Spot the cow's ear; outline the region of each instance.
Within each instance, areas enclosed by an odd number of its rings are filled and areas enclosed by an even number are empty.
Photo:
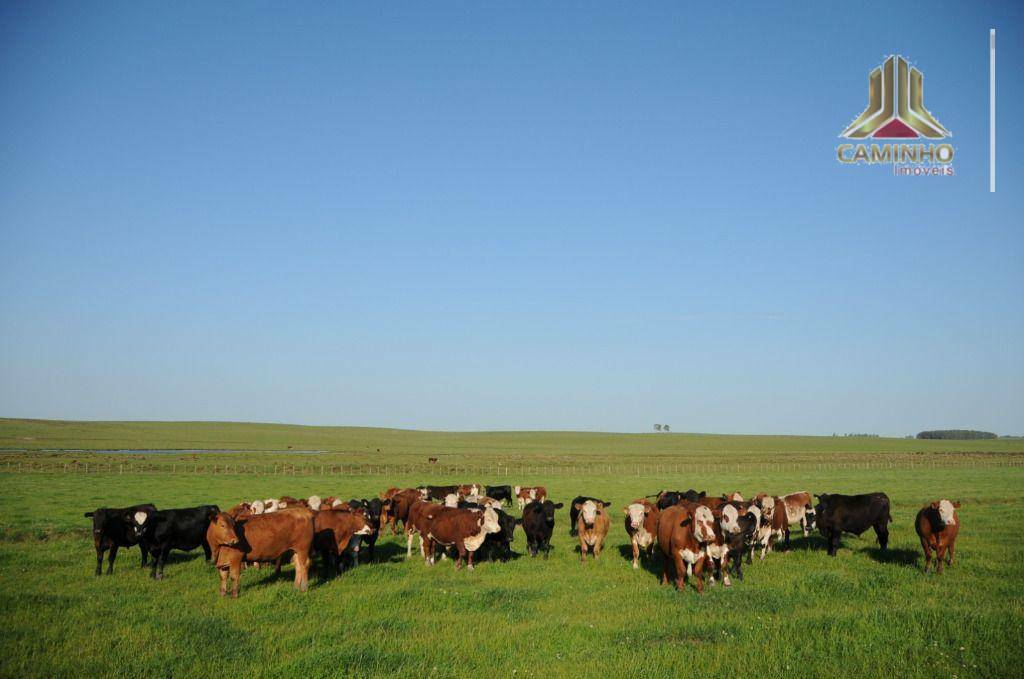
[[[961,507],[961,503],[958,501],[954,502],[952,504],[953,507],[958,509]]]
[[[523,519],[521,517],[517,517],[515,520],[515,524],[520,525],[524,524],[523,523]]]
[[[688,518],[680,522],[679,526],[681,527],[686,526],[692,523],[692,518]]]
[[[706,497],[706,491],[702,491],[699,493],[699,497],[702,498]]]
[[[938,501],[934,501],[930,503],[930,507],[933,509],[938,509],[939,507],[939,503]]]
[[[578,510],[582,509],[582,504],[580,503],[574,503],[573,507]]]
[[[564,504],[560,502],[553,505],[555,509],[560,509],[564,507]]]
[[[649,504],[644,506],[644,515],[648,514],[652,511],[652,507]]]

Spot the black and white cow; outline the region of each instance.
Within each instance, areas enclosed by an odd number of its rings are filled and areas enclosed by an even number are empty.
[[[698,502],[706,496],[706,492],[690,489],[686,491],[670,491],[664,490],[657,494],[657,501],[656,505],[661,511],[677,504],[683,501],[694,502]]]
[[[104,551],[109,550],[107,575],[112,575],[115,558],[120,547],[130,547],[140,543],[142,530],[152,513],[157,511],[156,506],[152,504],[140,504],[123,508],[99,508],[94,511],[84,513],[84,517],[93,519],[93,536],[97,559],[95,574],[98,576],[102,574],[102,563]],[[147,563],[149,552],[145,545],[139,544],[142,555],[141,565],[144,567]]]
[[[835,556],[840,546],[842,533],[849,533],[859,536],[869,528],[874,528],[881,550],[886,550],[889,536],[888,525],[891,521],[889,497],[883,491],[861,495],[815,494],[819,502],[815,509],[817,526],[828,545],[828,555]]]
[[[354,555],[353,565],[358,564],[358,558],[361,553],[368,553],[370,563],[374,560],[375,545],[379,535],[384,502],[378,498],[370,499],[353,499],[348,502],[352,509],[363,509],[366,521],[373,532],[366,535],[357,535],[353,537],[354,544],[350,546]],[[366,545],[366,550],[361,550],[361,545]],[[357,547],[361,551],[356,551]]]
[[[202,546],[207,562],[211,557],[211,548],[207,541],[206,536],[210,521],[214,520],[220,511],[216,505],[204,505],[192,508],[162,510],[151,513],[145,522],[137,524],[141,534],[141,542],[153,555],[151,577],[158,580],[162,579],[167,558],[171,550],[189,551]]]
[[[489,533],[485,538],[483,549],[487,559],[494,561],[499,559],[505,563],[512,555],[511,545],[514,540],[514,532],[516,525],[522,523],[522,519],[514,517],[499,509],[492,506],[497,516],[500,529],[497,533]]]

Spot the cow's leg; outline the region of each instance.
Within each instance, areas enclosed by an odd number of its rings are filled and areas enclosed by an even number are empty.
[[[157,580],[157,571],[159,564],[162,551],[162,546],[158,545],[152,549],[152,560],[150,577]]]
[[[639,546],[635,537],[635,535],[631,540],[632,550],[633,554],[633,558],[632,565],[633,569],[639,569]]]
[[[837,529],[830,532],[829,543],[829,550],[828,554],[833,557],[836,556],[841,546],[841,533]]]
[[[722,557],[722,564],[721,568],[722,580],[724,587],[731,587],[731,581],[729,577],[729,554],[725,553]]]
[[[232,592],[231,594],[232,598],[237,599],[239,590],[241,566],[241,560],[232,560],[230,567],[230,574],[232,581]]]
[[[698,557],[697,561],[694,563],[692,571],[694,576],[696,587],[699,594],[703,593],[704,586],[703,577],[703,571],[706,565],[707,557],[703,555]]]
[[[148,547],[142,543],[139,543],[139,546],[141,554],[141,563],[140,567],[144,567],[147,565],[150,554]]]
[[[111,575],[113,572],[114,563],[119,547],[117,544],[112,544],[109,549],[108,562],[107,575]]]
[[[551,549],[550,537],[545,540],[545,552],[544,557],[546,560],[549,556]]]
[[[159,570],[156,577],[157,580],[162,580],[164,577],[164,569],[171,550],[170,545],[166,545],[161,551],[160,558]]]
[[[683,591],[685,588],[688,574],[689,564],[685,563],[680,550],[675,550],[673,556],[673,562],[676,573],[676,587],[677,591]]]
[[[581,533],[579,536],[580,549],[581,563],[586,563],[586,556],[588,548],[585,539]]]
[[[595,559],[599,558],[601,552],[603,548],[603,539],[599,538],[594,547],[594,557]]]
[[[930,546],[925,538],[921,538],[920,541],[924,554],[924,561],[923,572],[926,573],[928,572],[928,568],[930,564],[932,553]]]
[[[936,574],[941,574],[943,571],[943,561],[945,557],[947,548],[940,540],[936,547]]]
[[[201,546],[202,546],[204,553],[205,560],[208,564],[210,562],[212,555],[212,551],[210,546],[208,542],[204,539]]]
[[[948,543],[947,560],[947,567],[952,567],[953,563],[954,550],[955,546],[955,540]]]
[[[229,566],[225,565],[226,566],[218,566],[218,568],[220,579],[220,596],[226,596],[227,590],[227,583],[229,571]]]
[[[474,551],[467,551],[468,557],[468,570],[474,570],[473,560],[474,562]],[[464,552],[465,550],[464,546],[463,548]],[[461,553],[460,556],[461,559]]]
[[[881,550],[886,551],[889,537],[887,522],[888,521],[884,520],[875,526],[875,530]]]
[[[96,566],[95,575],[98,576],[102,575],[102,566],[104,555],[106,548],[101,543],[97,541],[95,545],[96,557]]]
[[[806,518],[802,518],[800,522],[801,527],[803,534],[803,536],[806,540],[809,536],[809,527]]]
[[[785,548],[788,550],[790,546],[790,531],[788,526],[787,526],[784,532]]]
[[[296,574],[295,579],[295,587],[301,591],[306,592],[308,588],[308,579],[309,559],[308,555],[298,552],[296,552],[293,558],[295,565]]]

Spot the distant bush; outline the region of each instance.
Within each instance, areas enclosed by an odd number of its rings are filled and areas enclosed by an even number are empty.
[[[995,439],[999,437],[994,433],[974,430],[935,430],[931,431],[923,431],[917,434],[917,439],[936,439],[959,440]]]

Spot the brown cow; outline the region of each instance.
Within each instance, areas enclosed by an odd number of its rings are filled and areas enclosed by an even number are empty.
[[[579,513],[576,526],[580,544],[581,563],[585,563],[588,550],[592,552],[594,559],[599,557],[609,530],[610,522],[604,503],[592,500],[574,503],[574,507]]]
[[[390,525],[393,536],[398,534],[397,525],[400,520],[405,528],[407,524],[408,515],[410,506],[415,502],[421,500],[421,496],[419,490],[408,488],[394,494],[389,498],[390,504],[385,503],[385,508],[382,508],[381,525]]]
[[[367,521],[365,515],[361,512],[353,512],[325,509],[316,514],[314,521],[314,548],[321,554],[325,572],[330,572],[333,560],[336,569],[340,572],[342,568],[342,563],[340,558],[346,550],[353,536],[369,535],[373,533],[373,528]]]
[[[719,510],[727,501],[724,495],[719,497],[714,497],[706,496],[699,499],[697,503],[714,510]]]
[[[674,567],[677,590],[683,590],[690,575],[696,576],[696,588],[699,593],[703,592],[702,572],[707,558],[697,534],[705,538],[704,542],[714,538],[713,518],[709,509],[694,503],[682,503],[669,507],[661,512],[658,524],[658,543],[663,555],[662,585],[669,583],[670,563]],[[701,523],[695,521],[697,511],[701,513]],[[703,525],[710,517],[710,525]]]
[[[641,548],[646,550],[647,556],[651,558],[657,534],[657,529],[660,512],[656,505],[645,499],[639,499],[624,507],[625,519],[625,529],[630,538],[633,552],[633,569],[639,568],[639,557]]]
[[[403,489],[396,487],[390,487],[379,493],[380,500],[387,500],[391,498]]]
[[[459,569],[464,559],[468,556],[468,569],[473,570],[473,555],[482,545],[487,535],[501,530],[496,512],[492,509],[478,510],[441,507],[436,508],[425,513],[426,549],[429,565],[434,563],[434,549],[439,545],[443,547],[454,546],[459,554],[454,568]]]
[[[760,510],[760,520],[759,527],[755,535],[755,543],[761,546],[760,560],[764,560],[768,552],[772,551],[775,543],[784,536],[788,523],[785,505],[781,498],[763,493],[755,495],[754,505]]]
[[[276,562],[288,552],[293,552],[293,562],[295,566],[295,577],[294,586],[302,591],[307,591],[309,559],[314,533],[314,512],[306,508],[296,508],[234,520],[225,513],[220,513],[211,523],[206,535],[210,545],[218,547],[217,567],[221,578],[220,593],[225,596],[229,574],[233,582],[232,597],[237,598],[242,565],[246,562]]]
[[[945,556],[947,566],[952,566],[956,541],[960,525],[957,509],[961,506],[959,502],[952,502],[942,499],[928,504],[918,512],[915,522],[915,527],[925,555],[924,572],[927,572],[932,556],[935,551],[935,572],[941,575],[943,568],[943,560]]]

